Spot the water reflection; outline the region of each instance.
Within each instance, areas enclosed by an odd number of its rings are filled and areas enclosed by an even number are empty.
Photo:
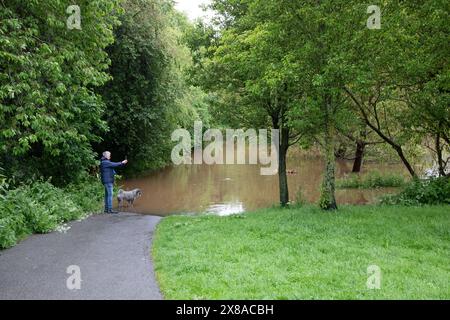
[[[176,167],[170,167],[141,178],[124,181],[122,186],[127,190],[139,188],[143,191],[143,196],[136,201],[134,211],[147,214],[166,215],[184,213],[202,213],[207,212],[220,215],[228,215],[270,206],[278,203],[278,176],[260,176],[260,165],[184,165]],[[294,202],[299,189],[306,202],[317,202],[320,194],[320,186],[324,164],[321,156],[307,155],[292,151],[288,158],[287,167],[296,173],[288,176],[288,181],[290,193],[290,200]],[[365,204],[373,202],[379,195],[395,191],[395,189],[378,189],[376,190],[337,190],[336,196],[339,204]],[[377,170],[383,172],[405,173],[403,167],[397,164],[376,164],[366,163],[364,167],[366,171]],[[340,160],[337,164],[337,177],[342,177],[351,171],[352,163]]]
[[[221,203],[219,204],[213,204],[208,207],[206,211],[206,213],[216,214],[217,215],[221,216],[225,216],[242,213],[246,210],[245,209],[242,203]]]

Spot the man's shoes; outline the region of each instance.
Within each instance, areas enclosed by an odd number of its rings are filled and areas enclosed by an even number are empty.
[[[119,212],[111,210],[108,210],[103,212],[106,214],[118,214]]]

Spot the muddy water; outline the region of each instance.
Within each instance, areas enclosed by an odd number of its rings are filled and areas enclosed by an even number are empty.
[[[170,167],[141,178],[126,180],[121,183],[123,188],[127,190],[139,188],[143,191],[143,196],[137,200],[134,206],[130,211],[148,214],[154,214],[163,216],[182,213],[191,214],[207,212],[222,215],[227,215],[271,206],[278,203],[278,176],[260,176],[260,165],[184,165],[175,167]],[[319,188],[324,167],[324,163],[321,157],[302,154],[293,151],[288,158],[287,168],[297,173],[288,175],[288,181],[291,201],[295,201],[297,192],[301,190],[303,198],[310,202],[317,202],[320,194]],[[336,195],[339,204],[364,204],[373,203],[380,195],[395,192],[395,188],[372,190],[337,190]],[[363,169],[367,172],[372,171],[404,173],[403,166],[396,164],[383,164],[365,163]],[[337,178],[342,177],[351,171],[353,163],[345,161],[337,161]]]

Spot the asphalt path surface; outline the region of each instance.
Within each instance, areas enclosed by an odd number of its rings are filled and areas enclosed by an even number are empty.
[[[162,299],[155,277],[151,256],[151,248],[154,229],[161,218],[150,216],[121,213],[117,215],[94,215],[82,221],[69,223],[70,229],[65,232],[56,231],[46,235],[32,235],[12,248],[0,252],[0,299],[18,299],[22,300],[33,299],[60,299],[65,300],[72,299],[79,300],[92,299],[97,300],[101,299],[152,300]]]

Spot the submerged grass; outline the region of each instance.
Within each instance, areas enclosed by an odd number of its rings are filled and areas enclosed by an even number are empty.
[[[397,187],[401,187],[405,186],[407,182],[404,176],[396,174],[387,174],[374,171],[366,175],[355,174],[351,174],[346,177],[342,179],[337,180],[337,188],[344,189],[367,189],[378,188]]]
[[[167,299],[450,299],[450,256],[450,223],[448,206],[405,207],[401,206],[346,206],[335,212],[324,212],[314,207],[287,209],[272,208],[248,214],[227,217],[207,216],[188,217],[176,216],[165,218],[158,226],[154,240],[153,255],[157,276],[163,293]],[[382,271],[381,290],[370,290],[366,287],[369,265],[378,265]]]

